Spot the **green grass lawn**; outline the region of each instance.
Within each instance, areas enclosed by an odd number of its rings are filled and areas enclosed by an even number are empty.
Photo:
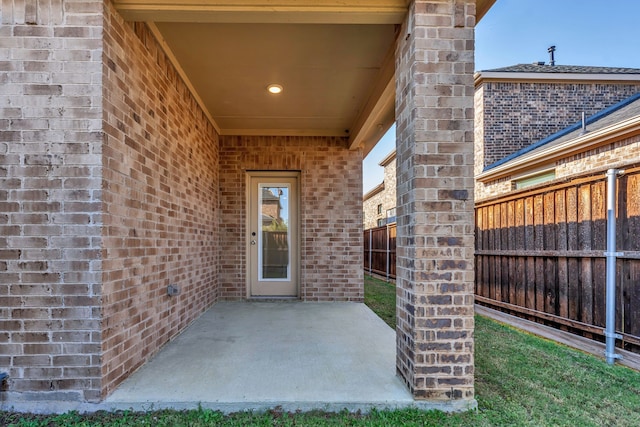
[[[365,275],[365,304],[390,326],[395,330],[396,324],[396,302],[395,285],[372,277],[368,275]]]
[[[82,415],[75,413],[53,416],[24,415],[0,412],[0,426],[42,427],[47,426],[328,426],[604,426],[640,426],[640,373],[621,366],[608,366],[601,359],[531,335],[476,315],[476,397],[478,401],[478,411],[459,414],[446,414],[434,411],[426,412],[413,409],[394,411],[373,411],[369,414],[333,413],[316,412],[291,414],[276,410],[263,413],[239,413],[226,416],[210,410],[181,411],[151,411],[143,413],[119,412]],[[365,282],[366,303],[393,328],[395,323],[395,286],[376,279],[367,278]]]

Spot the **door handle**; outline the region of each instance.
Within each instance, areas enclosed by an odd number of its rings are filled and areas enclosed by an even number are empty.
[[[256,245],[256,240],[251,240],[250,244],[251,242],[251,245]]]

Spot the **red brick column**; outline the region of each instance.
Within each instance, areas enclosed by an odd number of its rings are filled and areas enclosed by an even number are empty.
[[[473,199],[473,93],[475,2],[469,0],[416,1],[412,4],[400,35],[396,53],[397,181],[398,252],[397,271],[397,369],[416,399],[434,402],[446,409],[462,409],[475,405],[473,378],[474,371],[473,266],[474,238]]]

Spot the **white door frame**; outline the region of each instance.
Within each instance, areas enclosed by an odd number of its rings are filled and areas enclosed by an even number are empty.
[[[246,268],[246,298],[278,298],[299,297],[300,293],[300,210],[300,172],[284,171],[246,171],[246,208],[245,215],[246,219],[245,230]],[[252,220],[257,221],[258,213],[252,213],[252,209],[257,209],[258,200],[252,200],[253,185],[257,185],[260,179],[265,179],[276,184],[279,178],[288,181],[293,180],[294,185],[289,196],[294,202],[291,207],[290,229],[291,247],[291,264],[290,279],[295,287],[295,291],[286,295],[255,295],[253,287],[258,279],[258,262],[253,259],[252,250],[255,246],[252,241],[256,244],[259,236],[252,236],[252,232],[258,233],[258,224],[252,224]]]

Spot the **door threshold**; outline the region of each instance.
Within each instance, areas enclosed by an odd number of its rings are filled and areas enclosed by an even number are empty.
[[[295,296],[254,296],[247,298],[247,301],[252,302],[291,302],[300,301],[299,297]]]

